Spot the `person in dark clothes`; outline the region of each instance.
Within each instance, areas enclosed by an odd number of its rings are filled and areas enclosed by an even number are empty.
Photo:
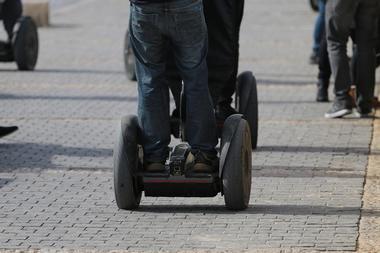
[[[243,16],[244,8],[244,0],[203,0],[204,9],[204,13],[206,20],[208,30],[209,46],[207,58],[208,71],[209,75],[208,82],[210,92],[216,113],[216,117],[218,121],[223,121],[229,116],[237,112],[231,107],[232,97],[235,92],[237,78],[239,58],[239,40],[240,28]],[[176,107],[179,108],[179,97],[181,86],[181,80],[170,53],[169,56],[167,74],[171,90],[176,101]],[[178,114],[178,110],[175,110],[174,114]]]
[[[332,107],[325,115],[326,118],[339,118],[351,113],[353,106],[352,99],[349,93],[351,84],[355,83],[357,99],[356,102],[358,112],[363,118],[372,115],[375,80],[375,52],[377,17],[378,0],[328,0],[326,6],[326,29],[329,57],[333,76],[335,81],[334,85],[335,97]],[[356,63],[354,68],[355,76],[354,83],[351,79],[349,61],[347,55],[347,43],[351,30],[353,24],[355,24],[355,43],[357,47]]]
[[[2,1],[0,0],[0,19],[4,20],[3,21],[3,24],[8,36],[8,41],[11,41],[13,33],[13,30],[14,26],[19,18],[21,17],[22,13],[22,5],[21,0],[4,0]]]
[[[21,0],[0,0],[0,19],[3,20],[3,24],[8,36],[8,39],[4,46],[6,50],[11,48],[11,47],[10,43],[13,35],[13,30],[14,26],[19,18],[21,17],[22,13],[22,5]],[[0,126],[0,138],[1,138],[10,134],[18,130],[18,126],[10,126],[6,127],[4,126]]]
[[[193,172],[211,172],[218,161],[215,147],[217,143],[215,116],[208,88],[208,73],[206,60],[208,45],[208,39],[206,22],[204,17],[202,0],[131,0],[130,29],[130,41],[136,60],[136,70],[138,85],[138,117],[141,130],[141,138],[144,154],[144,170],[151,172],[156,172],[165,170],[164,165],[169,153],[170,134],[169,97],[168,81],[166,72],[168,51],[172,53],[176,65],[184,84],[184,92],[186,99],[186,141],[191,145],[191,153],[194,159]]]

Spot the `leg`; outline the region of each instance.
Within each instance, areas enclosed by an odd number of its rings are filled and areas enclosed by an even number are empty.
[[[350,99],[349,92],[351,83],[349,63],[347,55],[347,43],[350,32],[350,28],[353,23],[357,7],[359,2],[355,0],[328,0],[326,6],[326,29],[328,48],[330,63],[335,81],[335,92],[336,98],[332,109],[326,115],[326,117],[340,117],[351,112],[352,108],[352,103]]]
[[[136,69],[138,85],[138,94],[139,98],[138,111],[139,124],[141,129],[141,139],[144,149],[144,160],[151,162],[162,162],[166,160],[168,153],[168,146],[170,141],[169,104],[168,89],[165,77],[165,67],[166,57],[165,50],[167,43],[159,27],[160,14],[152,14],[146,15],[142,14],[143,10],[134,5],[131,8],[130,31],[131,43],[136,59]]]
[[[327,42],[325,32],[323,32],[323,34],[320,45],[319,59],[318,66],[319,68],[317,88],[318,89],[317,96],[317,101],[319,102],[323,102],[328,101],[328,90],[331,74],[331,69],[328,55],[327,46]]]
[[[181,10],[182,15],[173,15],[174,24],[176,28],[171,30],[171,38],[174,48],[175,61],[184,82],[185,87],[186,105],[186,126],[187,140],[192,148],[192,152],[201,151],[212,155],[216,155],[215,147],[217,143],[215,118],[211,99],[208,88],[207,81],[208,80],[206,59],[207,51],[207,29],[203,14],[202,1],[188,1],[193,3]],[[185,15],[186,19],[180,17]]]
[[[318,8],[319,10],[318,15],[316,19],[313,34],[313,41],[312,54],[310,57],[310,63],[313,64],[317,63],[321,44],[320,45],[323,36],[325,23],[325,1],[323,0],[319,0],[318,3]]]
[[[375,69],[376,61],[375,54],[376,32],[376,26],[377,15],[376,10],[377,4],[377,0],[363,0],[359,6],[356,18],[356,28],[355,33],[356,35],[357,59],[355,71],[355,76],[356,78],[355,83],[357,87],[357,99],[358,111],[366,114],[372,111],[372,100],[374,95],[375,81]]]
[[[11,40],[14,26],[19,18],[21,17],[22,13],[22,5],[21,0],[6,0],[3,4],[2,10],[3,14],[3,16],[2,14],[5,29],[8,35],[9,41]]]
[[[216,106],[218,102],[230,104],[232,100],[232,96],[235,91],[236,83],[236,78],[238,69],[239,51],[239,38],[240,26],[243,14],[244,6],[244,0],[205,0],[204,2],[205,14],[208,26],[209,42],[209,52],[207,57],[207,61],[209,70],[209,85],[214,104]]]
[[[319,53],[318,68],[319,68],[317,88],[318,90],[317,95],[317,99],[315,99],[319,102],[323,102],[328,101],[328,91],[329,83],[331,75],[331,69],[328,55],[327,44],[326,32],[324,26],[322,28],[322,36],[320,42]],[[324,1],[320,1],[323,3],[319,5],[319,11],[323,16],[323,21],[325,17],[325,6]]]

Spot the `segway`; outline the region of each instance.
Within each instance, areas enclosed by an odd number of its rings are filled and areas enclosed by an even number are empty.
[[[24,16],[19,19],[14,28],[12,40],[11,42],[0,41],[0,62],[16,62],[18,69],[28,71],[34,70],[37,62],[39,45],[37,27],[34,21],[30,17]]]
[[[142,147],[139,141],[139,129],[137,117],[133,115],[122,118],[120,133],[114,151],[114,187],[117,206],[121,209],[131,210],[138,209],[143,191],[145,196],[160,197],[215,197],[219,192],[224,196],[226,209],[237,210],[243,210],[247,208],[249,203],[251,187],[251,172],[252,160],[250,126],[241,114],[234,114],[227,118],[224,123],[219,154],[220,162],[214,173],[197,173],[192,171],[193,162],[189,159],[190,147],[183,139],[181,143],[173,147],[165,166],[165,172],[149,173],[143,171],[143,156]],[[181,116],[181,131],[184,132],[184,120]]]

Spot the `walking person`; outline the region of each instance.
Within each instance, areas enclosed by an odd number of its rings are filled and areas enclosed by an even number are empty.
[[[352,100],[349,94],[351,84],[355,83],[356,87],[357,97],[356,103],[358,112],[361,117],[366,117],[372,115],[373,106],[372,99],[374,94],[375,80],[375,53],[376,29],[378,0],[327,0],[326,7],[326,31],[329,55],[332,72],[334,78],[335,98],[331,109],[325,115],[326,118],[338,118],[346,115],[352,113],[353,105]],[[349,61],[347,55],[347,42],[354,24],[355,42],[357,49],[356,63],[354,71],[355,80],[351,80]]]
[[[14,26],[19,18],[21,17],[22,13],[22,5],[21,0],[0,0],[0,19],[2,19],[5,30],[7,32],[9,44],[11,40],[13,35],[13,30]]]

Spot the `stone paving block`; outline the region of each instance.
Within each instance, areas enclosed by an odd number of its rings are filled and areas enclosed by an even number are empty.
[[[16,124],[21,128],[17,133],[1,140],[0,145],[0,249],[24,249],[31,247],[51,249],[148,250],[176,251],[181,250],[229,250],[233,252],[247,250],[262,252],[266,249],[280,251],[353,250],[356,243],[365,171],[371,137],[371,121],[352,118],[345,120],[327,120],[322,117],[330,105],[314,103],[316,69],[306,64],[311,37],[313,18],[305,1],[297,0],[290,3],[284,0],[246,1],[245,19],[242,27],[240,69],[252,69],[257,76],[260,106],[259,148],[253,154],[253,184],[250,207],[244,212],[225,211],[223,197],[219,196],[213,199],[161,198],[143,198],[140,209],[136,211],[119,211],[114,200],[112,172],[112,152],[120,117],[137,111],[137,85],[125,79],[122,58],[122,43],[128,20],[128,0],[94,0],[71,6],[70,11],[58,11],[52,18],[52,27],[40,29],[42,48],[38,68],[34,73],[14,72],[15,65],[3,65],[0,83],[0,124]],[[102,10],[102,22],[93,18]],[[21,245],[13,241],[15,237],[24,238]]]

